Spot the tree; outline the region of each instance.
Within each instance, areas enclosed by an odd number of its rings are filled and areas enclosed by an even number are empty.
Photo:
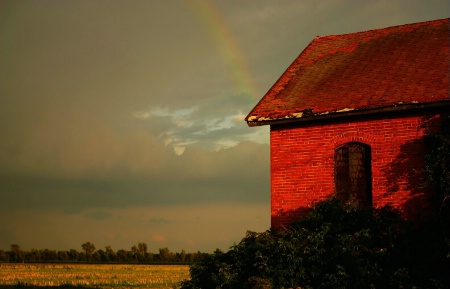
[[[147,252],[148,248],[147,244],[145,243],[138,243],[138,248],[141,253],[144,254]]]
[[[96,262],[100,262],[102,261],[102,257],[101,252],[103,250],[99,250],[95,251],[92,255],[92,260],[94,260]]]
[[[113,250],[111,246],[110,247],[109,245],[105,247],[105,254],[107,258],[108,261],[116,261],[116,254]]]
[[[23,261],[23,253],[18,244],[12,244],[11,247],[11,257],[12,261],[19,262],[19,261]]]
[[[186,260],[186,253],[184,249],[182,249],[182,251],[180,253],[180,261],[184,263]]]
[[[166,262],[170,261],[171,257],[171,253],[169,249],[166,247],[162,248],[160,248],[159,251],[159,256],[161,261]]]
[[[140,259],[139,254],[140,256],[140,252],[138,248],[137,246],[136,248],[135,244],[131,249],[132,255],[133,253],[133,258],[134,258],[137,263]]]
[[[138,260],[142,262],[143,261],[147,261],[145,260],[149,259],[149,255],[147,251],[148,249],[148,247],[146,243],[138,243],[138,248],[137,246],[138,252]]]
[[[8,262],[9,261],[9,257],[7,253],[8,252],[3,251],[5,250],[0,250],[0,261]]]
[[[56,251],[55,250],[45,249],[40,251],[43,260],[48,261],[54,261],[58,260],[58,256]]]
[[[78,259],[78,255],[79,255],[78,251],[74,249],[70,249],[70,251],[68,253],[69,259],[72,261],[77,261]]]
[[[69,259],[68,252],[66,251],[59,251],[57,252],[58,258],[58,260],[63,261],[67,261]]]
[[[127,257],[128,255],[127,256],[127,251],[126,251],[122,249],[121,249],[119,250],[118,250],[116,255],[117,261],[122,261],[120,262],[128,261]]]
[[[41,261],[41,255],[39,250],[32,248],[30,253],[30,257],[32,261]]]
[[[146,243],[138,243],[138,247],[140,256],[140,260],[142,261],[146,260],[148,253],[147,254],[148,247]]]
[[[92,256],[96,248],[95,247],[91,242],[87,242],[83,244],[82,245],[82,250],[85,252],[86,260],[90,262],[92,261]]]

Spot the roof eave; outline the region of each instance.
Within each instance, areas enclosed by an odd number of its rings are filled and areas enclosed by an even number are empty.
[[[281,118],[274,119],[266,118],[259,118],[256,120],[249,120],[252,118],[248,116],[246,120],[249,127],[269,125],[273,125],[293,123],[308,122],[319,120],[333,119],[345,117],[349,117],[367,115],[374,115],[384,113],[403,111],[408,111],[428,109],[450,107],[450,99],[429,103],[414,103],[404,104],[400,103],[392,106],[369,109],[344,109],[332,112],[316,113],[299,113],[294,116],[288,116]]]

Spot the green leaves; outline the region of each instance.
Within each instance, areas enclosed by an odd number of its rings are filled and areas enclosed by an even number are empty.
[[[183,288],[249,288],[307,288],[314,289],[343,288],[347,289],[358,288],[409,288],[401,286],[415,282],[419,284],[428,282],[429,275],[420,276],[417,272],[424,271],[420,266],[434,267],[446,265],[445,256],[449,249],[444,246],[439,234],[430,234],[437,231],[428,226],[428,234],[416,229],[411,232],[401,218],[399,213],[390,207],[375,209],[341,202],[335,198],[317,204],[311,214],[285,230],[275,231],[269,230],[262,233],[248,232],[239,244],[233,245],[227,253],[216,252],[206,260],[191,267],[191,280],[183,282]],[[415,256],[417,260],[408,259],[407,256],[415,255],[411,251],[417,251],[415,246],[422,246],[427,243],[437,242],[428,253]],[[434,283],[444,284],[449,281],[435,276]],[[427,239],[416,237],[420,235],[431,236]],[[436,254],[435,260],[428,257],[432,254]]]
[[[424,137],[424,143],[427,149],[427,153],[425,156],[425,165],[426,181],[434,191],[435,204],[446,212],[447,221],[450,225],[450,210],[449,206],[450,190],[450,116],[446,115],[441,115],[439,118],[440,126],[439,130],[434,129],[432,121],[425,122],[426,126],[426,133]]]

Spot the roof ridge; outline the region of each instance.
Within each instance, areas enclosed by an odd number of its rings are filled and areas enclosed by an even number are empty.
[[[441,18],[443,19],[430,20],[419,22],[403,24],[395,25],[386,27],[376,28],[360,31],[351,32],[347,33],[335,34],[324,35],[320,36],[320,35],[316,36],[313,40],[315,40],[327,38],[333,38],[337,37],[353,35],[366,33],[369,32],[373,32],[387,30],[392,30],[396,28],[404,28],[412,26],[419,27],[426,25],[432,24],[434,25],[438,25],[442,23],[449,22],[450,18]]]

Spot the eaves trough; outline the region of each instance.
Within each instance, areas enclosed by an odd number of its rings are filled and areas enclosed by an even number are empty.
[[[450,99],[437,102],[427,103],[420,103],[416,102],[406,103],[400,102],[388,107],[382,107],[370,109],[358,108],[344,108],[339,110],[314,113],[312,109],[306,109],[281,118],[270,118],[270,116],[265,117],[263,116],[259,117],[255,116],[248,116],[246,120],[249,127],[269,125],[276,125],[320,121],[332,119],[353,117],[364,116],[368,116],[404,112],[411,112],[421,110],[435,110],[437,109],[446,111],[450,111]]]

